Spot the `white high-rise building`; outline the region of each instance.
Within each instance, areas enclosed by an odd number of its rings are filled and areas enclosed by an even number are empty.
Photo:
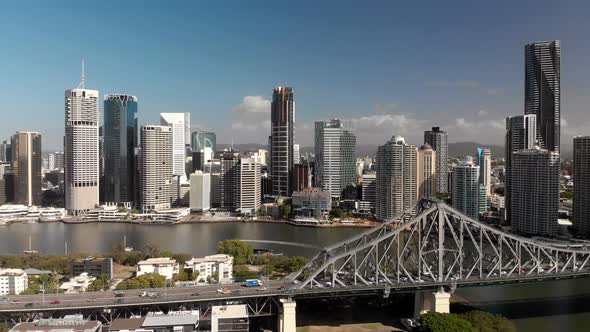
[[[148,212],[171,208],[172,190],[171,186],[173,174],[172,144],[173,140],[172,133],[172,128],[168,126],[147,125],[141,127],[141,156],[140,167],[141,171],[140,182],[140,198],[141,208],[143,212]]]
[[[478,148],[477,162],[480,169],[480,184],[485,187],[486,195],[488,198],[491,194],[491,153],[490,149]]]
[[[300,145],[298,144],[293,144],[293,154],[294,164],[299,164],[300,162]]]
[[[479,167],[474,164],[472,160],[468,159],[462,163],[453,167],[452,174],[452,206],[472,219],[478,220],[480,208],[479,197],[480,190],[479,181]]]
[[[560,161],[559,152],[536,148],[534,149],[520,150],[512,154],[512,170],[510,204],[512,231],[521,234],[547,236],[556,236],[558,232],[558,226]]]
[[[81,88],[70,89],[65,91],[65,138],[64,142],[65,176],[65,206],[70,214],[79,215],[84,213],[99,204],[99,98],[99,92],[95,90],[84,89],[84,82],[82,78]]]
[[[371,211],[375,211],[376,205],[376,173],[366,173],[362,175],[362,181],[361,185],[362,193],[362,200],[368,202],[369,202],[369,206]]]
[[[191,211],[208,211],[211,206],[210,202],[211,190],[211,174],[200,171],[196,171],[195,173],[191,174],[190,179],[190,207]]]
[[[255,215],[258,210],[259,210],[261,202],[261,167],[259,162],[252,158],[243,158],[240,160],[239,189],[239,197],[238,199],[239,203],[237,208],[240,213],[248,215]]]
[[[436,153],[430,145],[426,143],[419,149],[418,154],[418,184],[419,188],[418,192],[419,198],[430,198],[435,196],[436,192]]]
[[[180,176],[185,181],[187,180],[185,169],[186,145],[190,143],[190,118],[190,113],[160,113],[160,121],[162,126],[168,126],[172,128],[173,168],[173,174],[176,176]],[[188,133],[188,140],[187,137],[187,131]],[[186,129],[188,124],[188,130]],[[187,124],[188,119],[189,123]]]
[[[418,148],[414,145],[406,144],[404,138],[400,136],[394,136],[391,140],[384,145],[378,148],[376,164],[377,177],[376,182],[376,218],[383,221],[399,217],[408,209],[414,206],[418,197]]]
[[[330,121],[319,121],[315,122],[315,171],[314,178],[316,185],[324,191],[330,192],[332,198],[339,199],[344,189],[348,186],[357,184],[356,169],[356,159],[355,155],[356,145],[356,136],[339,119],[334,119]]]

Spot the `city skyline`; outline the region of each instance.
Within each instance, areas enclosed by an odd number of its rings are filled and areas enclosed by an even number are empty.
[[[104,94],[125,93],[137,96],[143,102],[139,115],[140,125],[157,123],[160,112],[191,112],[194,128],[218,132],[219,142],[228,143],[233,139],[246,143],[266,143],[264,132],[269,130],[270,88],[280,85],[292,86],[298,94],[298,114],[295,140],[303,146],[312,146],[313,121],[335,117],[354,120],[359,144],[379,144],[394,133],[404,135],[410,143],[421,144],[420,132],[435,124],[453,133],[448,142],[473,141],[483,144],[502,144],[503,119],[510,114],[519,114],[524,107],[522,45],[542,40],[560,39],[564,50],[562,74],[562,139],[565,150],[571,150],[572,136],[581,134],[588,121],[583,116],[588,99],[584,91],[589,88],[586,50],[582,31],[588,31],[583,8],[562,6],[554,10],[569,18],[566,25],[561,21],[532,21],[525,27],[518,25],[509,30],[522,15],[543,15],[540,8],[522,7],[475,8],[466,5],[456,17],[457,22],[443,18],[448,29],[432,34],[440,19],[433,14],[442,9],[433,6],[420,11],[416,8],[400,8],[382,2],[359,11],[345,4],[337,8],[317,7],[316,12],[275,22],[270,14],[277,9],[256,7],[245,11],[256,17],[264,15],[261,25],[244,24],[241,31],[233,24],[228,24],[226,34],[205,29],[214,17],[223,25],[232,17],[221,8],[198,8],[185,2],[161,17],[159,22],[177,22],[157,30],[145,26],[145,22],[132,18],[129,26],[109,25],[125,14],[105,15],[106,6],[79,17],[74,14],[85,8],[73,9],[72,24],[82,19],[98,23],[102,31],[90,24],[85,33],[75,32],[64,50],[46,52],[47,43],[37,43],[39,38],[50,41],[64,33],[65,25],[55,23],[63,17],[58,8],[32,8],[27,18],[20,17],[23,5],[7,4],[5,22],[35,20],[34,29],[8,30],[8,50],[0,67],[13,80],[0,86],[6,93],[5,107],[19,109],[13,122],[0,124],[0,133],[4,140],[18,130],[37,131],[44,135],[44,151],[61,150],[63,131],[58,115],[61,105],[59,91],[75,86],[79,70],[77,63],[84,58],[87,63],[87,86]],[[95,45],[105,44],[114,28],[128,33],[138,44],[143,59],[137,59],[133,43],[122,43],[116,57],[95,46],[81,48],[76,45],[95,31]],[[294,34],[294,46],[309,44],[315,48],[291,46],[284,50],[268,53],[268,48],[280,41],[276,26],[284,27],[281,31]],[[419,15],[432,16],[433,21],[420,28],[396,16],[415,18]],[[141,16],[154,17],[159,8],[148,5],[132,7]],[[495,11],[509,16],[508,22],[498,22],[503,15],[490,15],[478,23],[473,22],[483,11]],[[452,39],[461,25],[475,24],[473,31],[462,31],[459,40]],[[153,47],[162,43],[173,61],[162,58],[162,52]],[[30,88],[38,91],[35,99],[21,98]],[[350,17],[358,17],[359,23],[372,19],[372,25],[350,23]],[[328,31],[316,35],[313,29],[330,25]],[[301,13],[305,6],[299,4],[293,8],[293,13]],[[502,30],[487,28],[500,23],[508,27]],[[290,66],[280,66],[279,58],[289,60]],[[321,16],[334,9],[339,15]],[[226,51],[238,48],[238,55]],[[352,49],[350,45],[358,45],[361,51]],[[310,79],[315,71],[320,79]],[[219,75],[213,74],[213,68],[219,68]]]

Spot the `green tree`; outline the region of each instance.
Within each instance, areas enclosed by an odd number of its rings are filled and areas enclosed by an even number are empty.
[[[233,274],[234,280],[239,281],[243,281],[247,279],[255,279],[259,277],[259,273],[250,270],[247,266],[235,266],[234,269]]]
[[[305,257],[301,256],[295,256],[290,258],[287,267],[287,269],[289,273],[300,270],[302,268],[306,265],[308,261]]]
[[[218,242],[217,249],[218,253],[233,256],[234,260],[234,265],[246,264],[252,262],[253,258],[253,247],[247,243],[237,239],[229,239]]]
[[[446,314],[433,312],[429,312],[422,315],[418,320],[419,326],[417,330],[419,332],[473,332],[477,331],[473,327],[470,322],[455,314]]]
[[[282,218],[286,220],[290,218],[292,209],[291,205],[287,204],[285,204],[280,207],[280,210]]]
[[[119,283],[116,288],[119,290],[129,289],[152,288],[160,288],[165,286],[166,282],[165,277],[159,274],[155,273],[149,273],[143,275],[125,280]]]
[[[147,243],[144,247],[144,253],[150,257],[158,257],[160,254],[160,248],[158,244],[154,243]]]
[[[340,208],[332,208],[330,212],[330,216],[334,218],[343,218],[347,216],[348,216],[348,212]]]
[[[97,278],[95,279],[89,287],[89,291],[94,291],[105,290],[109,288],[110,284],[110,282],[108,276],[104,274],[102,274]]]
[[[464,314],[460,315],[460,317],[470,322],[471,324],[477,332],[516,332],[516,328],[512,322],[502,316],[482,311],[475,310]]]

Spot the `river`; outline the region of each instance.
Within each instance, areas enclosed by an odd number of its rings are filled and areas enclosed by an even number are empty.
[[[109,252],[114,245],[122,243],[125,236],[128,245],[140,250],[148,243],[158,244],[161,249],[201,256],[215,253],[217,243],[223,239],[236,238],[247,240],[256,240],[290,242],[324,247],[347,238],[363,230],[352,228],[325,228],[299,227],[278,223],[249,223],[227,222],[225,223],[197,223],[170,225],[146,225],[106,223],[71,224],[56,223],[26,224],[17,223],[0,228],[0,253],[19,253],[28,248],[30,236],[33,249],[43,253],[63,253],[67,242],[68,252],[85,253]],[[526,284],[469,288],[459,288],[456,293],[471,302],[476,307],[503,315],[514,321],[520,331],[590,331],[590,279],[575,279]],[[308,247],[262,243],[252,243],[255,248],[269,249],[289,255],[312,256],[318,250]]]

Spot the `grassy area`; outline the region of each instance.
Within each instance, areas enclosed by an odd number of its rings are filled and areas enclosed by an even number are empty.
[[[127,266],[119,264],[113,264],[113,278],[116,279],[126,279],[132,277],[133,275],[136,271],[136,267],[132,266]]]

